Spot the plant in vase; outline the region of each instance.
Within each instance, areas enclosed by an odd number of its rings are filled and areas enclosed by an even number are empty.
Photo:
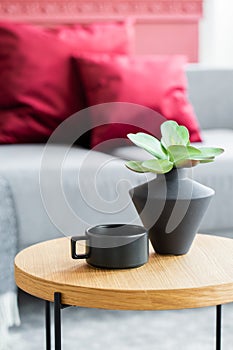
[[[152,155],[153,159],[142,161],[127,161],[126,166],[131,170],[140,173],[150,172],[158,174],[156,178],[131,190],[130,195],[144,225],[149,232],[149,237],[153,247],[157,253],[178,255],[187,253],[192,243],[201,221],[207,209],[211,198],[215,191],[189,178],[185,169],[204,163],[209,163],[214,161],[216,156],[220,155],[224,150],[221,148],[195,147],[190,144],[189,133],[187,128],[179,125],[174,121],[165,121],[161,126],[161,141],[147,133],[128,134],[127,136],[135,145],[144,149]]]

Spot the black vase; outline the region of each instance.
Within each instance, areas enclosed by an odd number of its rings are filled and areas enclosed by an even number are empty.
[[[155,251],[160,254],[168,254],[179,255],[187,253],[189,251],[202,219],[208,207],[211,198],[214,194],[214,190],[199,183],[187,177],[187,173],[186,169],[174,169],[167,174],[159,175],[153,180],[134,188],[129,191],[130,195],[144,226],[149,231],[149,238]]]

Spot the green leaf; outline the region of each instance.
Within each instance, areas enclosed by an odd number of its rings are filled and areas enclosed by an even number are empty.
[[[188,160],[200,160],[197,158],[201,155],[201,151],[198,149],[192,146],[173,145],[168,147],[168,151],[170,155],[170,160],[173,161],[176,166],[179,165],[180,168],[181,166],[181,161]]]
[[[181,141],[183,141],[183,145],[188,145],[190,143],[189,139],[190,135],[189,137],[189,132],[187,128],[184,126],[179,126],[178,129],[178,133],[180,136],[181,137]]]
[[[223,153],[224,151],[224,149],[220,148],[216,148],[200,147],[199,149],[201,152],[202,156],[206,158],[210,158],[215,157]]]
[[[148,169],[143,167],[142,164],[144,162],[140,161],[129,161],[125,163],[126,167],[133,171],[141,173],[149,172],[149,170]]]
[[[173,163],[168,160],[164,160],[158,159],[159,160],[153,159],[142,162],[142,166],[147,169],[148,169],[148,171],[159,174],[163,174],[169,172],[173,167]]]
[[[194,155],[192,159],[195,160],[214,160],[215,157],[223,153],[225,151],[221,148],[212,148],[200,147],[199,150],[201,153],[198,155]]]
[[[209,163],[214,161],[216,159],[214,158],[210,159],[205,159],[198,161],[201,163]]]
[[[143,133],[131,134],[133,133],[127,135],[127,137],[136,145],[144,149],[151,154],[157,158],[161,159],[165,159],[168,157],[167,156],[163,151],[161,146],[160,141],[151,135]]]
[[[179,126],[175,121],[165,121],[161,126],[161,133],[162,135],[161,142],[164,147],[167,148],[172,145],[181,145],[185,146],[189,145],[189,133],[187,128],[183,126]]]

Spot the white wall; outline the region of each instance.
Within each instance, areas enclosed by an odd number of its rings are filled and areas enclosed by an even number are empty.
[[[200,36],[199,59],[201,63],[214,66],[223,67],[233,67],[233,0],[204,0],[204,14],[200,24]]]

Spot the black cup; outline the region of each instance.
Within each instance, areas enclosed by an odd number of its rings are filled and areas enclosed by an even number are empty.
[[[98,225],[87,229],[84,236],[76,236],[71,238],[71,253],[73,259],[86,259],[87,263],[93,266],[103,268],[120,269],[138,267],[144,264],[148,261],[149,251],[148,234],[145,228],[141,226],[126,224],[107,224],[105,225]],[[76,242],[82,240],[86,240],[86,254],[77,254],[76,249]]]

